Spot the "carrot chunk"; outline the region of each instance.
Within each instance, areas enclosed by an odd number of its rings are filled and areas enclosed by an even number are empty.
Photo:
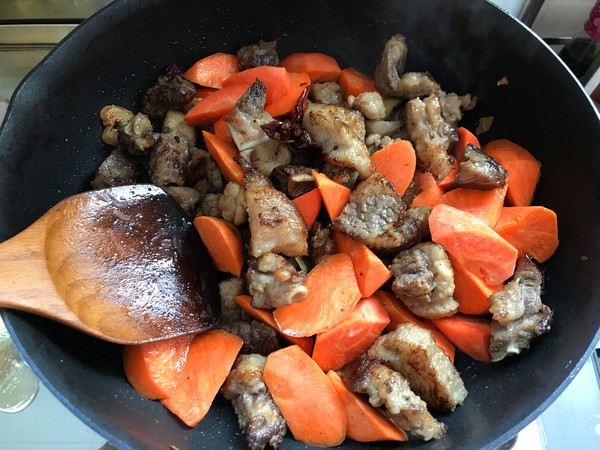
[[[386,328],[389,332],[395,330],[399,324],[409,322],[413,324],[429,330],[433,332],[436,344],[441,347],[452,362],[454,361],[455,351],[454,345],[428,320],[424,320],[415,315],[410,311],[406,307],[401,301],[392,294],[388,292],[379,290],[373,295],[379,300],[381,304],[388,313],[390,321]]]
[[[193,96],[196,98],[204,98],[218,90],[219,89],[214,88],[204,87],[200,86],[196,91],[195,95]]]
[[[289,336],[282,333],[274,319],[271,311],[266,309],[256,308],[251,305],[252,296],[246,295],[238,295],[235,299],[242,309],[248,313],[252,317],[272,327],[287,341],[300,347],[309,355],[312,353],[315,339],[312,337],[299,337]]]
[[[464,127],[458,127],[458,141],[453,145],[452,152],[455,158],[455,167],[446,178],[445,178],[439,183],[439,187],[445,190],[451,189],[455,180],[456,175],[460,169],[460,163],[462,162],[466,148],[469,144],[481,148],[478,138],[472,133]]]
[[[216,135],[204,130],[202,132],[208,151],[215,161],[224,177],[229,181],[234,182],[243,186],[245,184],[244,173],[241,167],[235,162],[234,157],[239,154],[237,147],[232,143],[227,142]]]
[[[506,181],[508,187],[506,197],[508,206],[527,206],[531,205],[535,190],[539,179],[541,168],[541,164],[529,151],[517,144],[507,139],[498,139],[490,142],[483,147],[483,151],[497,160],[508,173]]]
[[[457,188],[445,193],[439,200],[439,203],[448,205],[469,213],[478,218],[492,228],[495,226],[500,216],[507,190],[505,185],[505,187],[488,190]]]
[[[387,180],[393,184],[395,189],[398,194],[403,195],[413,178],[415,173],[416,163],[416,154],[411,142],[406,140],[397,140],[379,150],[372,155],[371,161],[375,168],[375,171],[385,176]]]
[[[285,115],[291,114],[305,88],[307,88],[312,83],[307,73],[295,73],[288,73],[290,81],[290,87],[287,94],[275,101],[266,105],[265,111],[274,117],[279,117]]]
[[[175,388],[186,361],[189,346],[192,336],[186,335],[180,337],[137,345],[126,345],[123,350],[123,363],[126,376],[131,385],[143,396],[150,399],[161,399],[169,396]]]
[[[231,111],[239,99],[248,88],[244,85],[231,85],[218,90],[208,95],[187,112],[184,118],[190,125],[197,126],[210,125]]]
[[[351,193],[350,189],[343,185],[335,182],[325,175],[314,170],[312,170],[312,175],[319,190],[324,204],[331,220],[334,220],[341,212],[348,201]]]
[[[286,68],[288,72],[302,72],[307,73],[312,83],[320,82],[337,81],[340,75],[341,70],[336,60],[332,57],[322,53],[315,52],[311,53],[292,53],[280,61],[280,66]]]
[[[198,424],[205,416],[230,371],[243,344],[242,338],[219,329],[215,329],[198,334],[190,344],[186,362],[176,387],[170,396],[161,400],[164,405],[187,425],[192,427]]]
[[[349,256],[343,253],[339,253],[327,257],[309,272],[305,284],[309,291],[308,295],[303,301],[275,309],[273,315],[278,326],[284,334],[297,337],[309,336],[320,333],[332,328],[346,318],[360,299],[361,295],[356,279],[352,262]]]
[[[240,276],[244,264],[242,238],[239,230],[231,223],[223,219],[210,216],[197,216],[193,222],[217,270],[231,274],[236,276]]]
[[[207,87],[220,89],[223,82],[233,74],[239,72],[239,63],[237,57],[234,55],[219,52],[208,56],[199,60],[191,66],[188,70],[184,72],[183,77],[192,82]]]
[[[235,145],[232,138],[228,125],[225,121],[223,117],[219,118],[213,125],[214,129],[214,134],[224,141],[225,141],[232,145]]]
[[[390,321],[389,315],[376,298],[364,298],[358,302],[348,317],[332,328],[322,333],[317,334],[312,355],[313,360],[326,372],[330,370],[336,370],[364,353],[377,339]]]
[[[295,439],[309,445],[326,446],[336,446],[342,443],[346,435],[346,412],[343,404],[330,380],[314,361],[301,349],[294,345],[276,351],[268,355],[263,373],[264,381]]]
[[[327,374],[343,404],[345,408],[347,425],[347,436],[352,439],[358,442],[391,441],[406,441],[408,438],[405,432],[390,420],[385,415],[381,410],[373,407],[366,401],[358,395],[348,389],[341,378],[335,371],[331,370]]]
[[[514,274],[518,250],[483,222],[470,214],[448,205],[440,204],[433,208],[429,218],[429,223],[432,240],[441,245],[450,254],[467,270],[482,278],[485,282],[491,285],[497,285],[502,283]]]
[[[343,94],[346,99],[351,95],[355,97],[365,92],[377,92],[377,90],[373,77],[362,73],[353,68],[346,68],[341,70],[338,82],[342,88]]]
[[[428,206],[433,207],[438,204],[440,199],[444,193],[444,191],[436,182],[433,176],[430,172],[424,172],[416,171],[414,177],[420,186],[419,191],[411,203],[410,207]]]
[[[454,272],[454,280],[455,284],[454,297],[459,303],[459,312],[472,315],[487,314],[489,309],[489,303],[488,298],[494,292],[502,289],[503,285],[490,286],[481,279],[467,270],[451,255],[449,256]]]
[[[312,189],[312,190],[293,199],[292,201],[298,209],[304,220],[308,229],[311,229],[321,209],[321,195],[319,189]]]
[[[489,351],[491,327],[491,322],[486,319],[470,316],[465,316],[461,314],[457,314],[453,316],[431,320],[434,324],[458,349],[472,358],[478,361],[490,363],[490,358]]]
[[[290,78],[286,69],[282,67],[264,66],[251,68],[234,74],[223,82],[223,87],[239,84],[248,87],[258,79],[266,86],[266,103],[271,103],[280,99],[286,95],[290,89]]]
[[[334,230],[332,236],[338,251],[348,254],[352,260],[357,281],[360,290],[363,297],[369,297],[375,292],[391,277],[391,273],[384,263],[365,245],[352,239],[343,233]]]
[[[525,206],[523,207],[504,207],[501,211],[498,223],[496,224],[495,231],[515,247],[516,247],[520,255],[527,254],[540,262],[546,261],[556,250],[559,244],[558,235],[557,217],[555,212],[547,208],[540,206]]]

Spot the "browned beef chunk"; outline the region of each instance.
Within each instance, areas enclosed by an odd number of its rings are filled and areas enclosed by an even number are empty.
[[[143,98],[141,111],[153,118],[164,118],[168,110],[179,110],[193,99],[196,92],[194,85],[183,77],[181,70],[175,65],[169,65],[163,72],[156,81],[145,93]]]
[[[439,91],[442,113],[445,121],[450,125],[454,127],[458,125],[456,124],[462,119],[464,111],[472,110],[476,104],[476,98],[470,94],[466,94],[461,96],[455,93],[447,93],[443,91]]]
[[[430,319],[445,317],[456,313],[459,303],[453,298],[454,288],[454,273],[449,259],[444,249],[438,243],[426,242],[401,251],[396,255],[390,268],[394,279],[392,289],[397,297],[417,316]]]
[[[224,179],[218,166],[208,151],[194,147],[189,150],[189,157],[187,171],[187,184],[196,187],[200,192],[202,197],[207,193],[217,193],[223,191],[225,184]]]
[[[190,217],[194,217],[200,203],[200,193],[195,188],[179,186],[165,186],[164,189]]]
[[[153,134],[153,127],[147,115],[139,113],[134,116],[124,125],[117,128],[117,135],[119,145],[126,149],[131,155],[138,156],[145,156],[149,154],[154,145],[156,140]]]
[[[145,173],[143,167],[136,161],[121,147],[116,147],[100,165],[91,184],[94,189],[99,189],[125,185],[134,184],[142,182],[146,179]]]
[[[295,198],[315,188],[316,186],[310,167],[290,165],[281,165],[274,168],[270,175],[270,179],[274,186],[276,188],[286,194],[291,198]]]
[[[279,348],[277,333],[273,328],[259,321],[255,320],[248,322],[241,320],[223,323],[220,327],[224,330],[240,337],[244,343],[239,353],[246,354],[256,353],[265,356]]]
[[[531,341],[537,337],[549,331],[552,321],[553,313],[551,309],[541,302],[541,295],[543,276],[540,268],[530,257],[524,256],[518,263],[513,279],[507,283],[503,290],[493,294],[490,298],[490,311],[493,315],[490,345],[490,354],[492,361],[498,361],[511,354],[518,354],[524,349],[529,348]]]
[[[466,148],[463,160],[460,164],[460,170],[457,174],[454,182],[456,186],[466,188],[482,190],[489,190],[505,186],[508,173],[495,159],[483,152],[474,145],[469,144]]]
[[[245,433],[249,450],[262,450],[268,445],[275,450],[281,445],[287,429],[286,423],[267,388],[263,380],[263,371],[266,360],[264,356],[255,354],[239,355],[221,390],[222,394],[233,404],[241,430]]]
[[[241,47],[236,54],[239,61],[240,70],[244,70],[255,67],[264,66],[278,66],[279,62],[279,56],[276,48],[277,42],[260,40],[258,44],[253,44]]]
[[[153,183],[159,186],[183,186],[186,182],[186,174],[188,162],[188,145],[185,139],[171,133],[162,133],[157,140],[150,158],[150,177]]]
[[[315,221],[310,231],[308,243],[309,245],[309,253],[314,264],[316,265],[328,256],[338,252],[331,236],[329,227],[323,227],[319,221]]]

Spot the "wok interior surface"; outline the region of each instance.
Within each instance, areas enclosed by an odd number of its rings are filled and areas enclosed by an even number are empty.
[[[276,38],[281,56],[294,51],[319,51],[333,55],[342,67],[350,66],[372,74],[384,42],[396,32],[406,35],[409,48],[407,70],[430,71],[446,90],[461,93],[470,92],[479,97],[476,109],[462,123],[473,129],[478,117],[495,116],[491,130],[480,137],[482,143],[505,136],[529,149],[542,163],[542,176],[534,202],[558,212],[560,244],[558,251],[544,266],[546,279],[544,301],[556,312],[553,329],[522,356],[487,366],[458,355],[456,363],[470,392],[464,406],[439,418],[448,425],[449,434],[440,441],[400,443],[397,448],[495,448],[510,438],[552,402],[587,356],[599,334],[600,303],[600,124],[591,102],[557,58],[529,31],[486,1],[438,0],[373,0],[369,2],[341,0],[290,2],[229,0],[135,1],[117,1],[80,26],[24,81],[15,95],[0,137],[0,241],[16,234],[62,198],[88,188],[91,177],[109,150],[100,140],[101,128],[97,112],[110,102],[138,111],[141,95],[163,67],[174,62],[184,68],[203,56],[219,51],[234,52],[242,45]],[[25,357],[55,394],[93,428],[123,448],[245,448],[245,437],[240,433],[232,408],[220,398],[197,428],[187,429],[159,403],[145,400],[128,385],[121,366],[121,348],[78,333],[41,318],[6,311],[2,314]],[[396,448],[395,444],[369,445],[345,441],[343,448]],[[288,437],[281,448],[289,449],[306,447]],[[497,86],[496,81],[506,75],[509,85]]]

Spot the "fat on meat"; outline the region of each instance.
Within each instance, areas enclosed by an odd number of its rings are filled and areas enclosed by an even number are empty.
[[[386,114],[386,110],[385,105],[381,96],[378,92],[362,92],[358,96],[349,98],[349,101],[351,108],[360,112],[364,115],[366,119],[375,120],[381,120],[385,118]]]
[[[402,375],[407,379],[412,390],[424,400],[430,408],[439,411],[450,411],[463,404],[468,392],[459,373],[441,347],[437,345],[431,331],[411,323],[404,323],[397,326],[395,330],[378,338],[367,352],[369,358],[379,360]]]
[[[289,305],[295,302],[299,302],[305,299],[308,294],[308,289],[304,284],[306,280],[306,273],[297,270],[282,256],[274,253],[268,252],[256,258],[251,258],[246,276],[248,283],[248,290],[252,298],[252,306],[256,308],[261,308],[272,309]]]
[[[430,171],[438,183],[446,177],[454,168],[454,158],[449,154],[450,144],[457,139],[457,129],[445,121],[442,115],[440,96],[436,93],[422,99],[418,98],[408,101],[405,108],[407,130],[415,148],[418,168],[422,171]]]
[[[446,251],[438,244],[431,242],[425,242],[399,252],[395,257],[390,268],[393,278],[392,289],[394,293],[406,306],[411,312],[420,317],[431,319],[449,316],[456,313],[459,305],[453,296],[455,287],[454,280],[454,272]]]
[[[375,407],[383,406],[388,417],[401,428],[409,432],[417,438],[427,441],[441,438],[446,435],[446,426],[435,419],[428,410],[426,402],[413,392],[407,379],[398,372],[390,368],[377,359],[371,359],[364,357],[342,368],[341,375],[345,383],[354,392],[368,395],[368,402]]]
[[[303,115],[302,128],[307,131],[314,144],[321,148],[324,160],[332,164],[356,170],[361,178],[365,179],[375,171],[371,162],[370,155],[364,141],[365,135],[365,128],[363,116],[359,112],[333,105],[326,105],[315,103],[309,103],[306,107]]]
[[[345,106],[344,95],[341,86],[336,82],[322,82],[320,83],[315,83],[311,84],[309,95],[310,100],[317,103],[341,106]]]
[[[278,449],[282,442],[287,430],[287,425],[279,409],[274,402],[263,380],[263,373],[266,360],[264,356],[256,354],[238,356],[221,390],[225,398],[231,401],[238,418],[239,425],[246,438],[250,450],[263,450],[268,444],[274,449]]]
[[[350,196],[349,202],[332,224],[333,229],[340,231],[361,242],[373,249],[390,251],[405,248],[415,244],[428,234],[428,218],[431,208],[415,208],[407,209],[400,196],[394,189],[392,184],[380,173],[375,173],[366,180],[359,183]]]
[[[249,226],[251,235],[249,247],[249,255],[256,258],[269,252],[278,253],[287,256],[305,256],[308,252],[308,231],[303,218],[297,208],[286,195],[274,188],[266,177],[242,157],[238,156],[235,160],[245,172],[245,192]]]

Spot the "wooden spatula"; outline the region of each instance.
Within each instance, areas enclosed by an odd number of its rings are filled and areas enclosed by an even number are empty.
[[[131,185],[82,193],[61,201],[27,229],[0,245],[0,307],[14,308],[50,318],[105,340],[125,344],[146,342],[199,331],[215,326],[219,312],[215,272],[212,263],[195,229],[178,205],[160,188],[150,185]]]

